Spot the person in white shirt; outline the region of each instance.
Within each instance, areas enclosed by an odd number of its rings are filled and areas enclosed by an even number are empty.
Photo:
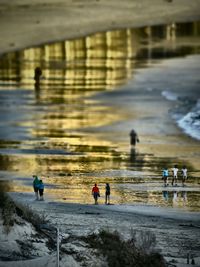
[[[185,186],[185,182],[187,178],[187,170],[186,166],[183,166],[182,171],[181,169],[182,173],[182,186],[184,187]]]
[[[174,165],[174,168],[172,168],[173,175],[172,182],[172,187],[174,184],[174,182],[177,187],[178,173],[178,169],[177,165]]]

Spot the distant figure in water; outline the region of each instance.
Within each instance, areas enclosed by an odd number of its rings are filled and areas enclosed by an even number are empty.
[[[35,85],[34,84],[35,88],[36,99],[39,100],[40,96],[40,80],[42,75],[42,71],[40,67],[36,67],[34,71],[34,75]]]
[[[33,181],[33,187],[35,194],[36,200],[39,200],[39,195],[38,197],[39,189],[39,184],[40,182],[37,176],[35,175],[33,175],[34,180]]]
[[[97,185],[96,183],[92,189],[92,194],[94,198],[95,202],[95,205],[99,204],[98,203],[98,197],[100,197],[100,194],[99,189]]]
[[[35,84],[38,84],[39,86],[41,75],[42,77],[42,71],[40,67],[36,67],[34,71],[34,76]]]
[[[137,141],[138,143],[139,141],[139,139],[137,134],[135,130],[133,128],[130,133],[130,144],[131,146],[135,146]]]
[[[185,186],[185,182],[187,178],[187,170],[186,166],[183,166],[182,171],[181,169],[182,175],[182,186],[184,187]]]
[[[39,193],[40,199],[39,200],[43,201],[44,200],[43,195],[44,189],[44,185],[42,180],[39,180]]]
[[[178,167],[179,166],[175,165],[174,166],[172,169],[173,174],[172,181],[172,187],[174,184],[175,182],[175,186],[177,186],[178,174]]]
[[[164,181],[164,186],[166,187],[168,184],[168,179],[169,173],[167,168],[165,167],[162,172],[162,178]]]
[[[108,204],[109,206],[110,202],[110,187],[109,183],[106,183],[105,192],[105,204]]]

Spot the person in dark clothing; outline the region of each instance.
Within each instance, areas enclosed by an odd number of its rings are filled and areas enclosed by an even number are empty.
[[[133,128],[130,133],[130,144],[131,146],[135,146],[137,141],[138,143],[139,141],[139,139],[137,134],[135,130]]]
[[[43,195],[44,189],[44,185],[42,180],[39,180],[39,192],[40,200],[44,201],[42,200],[44,200]]]
[[[35,85],[34,84],[35,90],[35,95],[37,100],[39,101],[40,99],[40,82],[42,74],[42,71],[40,67],[36,67],[34,71],[34,75]]]
[[[105,204],[108,204],[109,206],[110,202],[110,187],[109,183],[106,183],[105,192]]]
[[[40,67],[36,67],[34,71],[34,79],[36,84],[39,84],[41,76],[42,76],[42,71]]]
[[[39,180],[37,176],[35,175],[33,175],[34,180],[33,181],[33,187],[35,194],[36,200],[39,200],[38,191],[39,193]]]

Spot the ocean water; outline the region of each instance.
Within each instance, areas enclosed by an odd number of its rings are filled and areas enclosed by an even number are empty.
[[[184,64],[189,64],[182,67],[181,70],[180,77],[177,77],[176,82],[180,84],[180,88],[177,88],[177,85],[174,89],[173,87],[164,91],[162,91],[162,94],[167,100],[175,102],[175,107],[171,110],[171,114],[172,118],[176,121],[177,125],[182,129],[184,133],[197,140],[200,140],[200,94],[199,85],[200,83],[197,72],[200,72],[200,55],[194,56],[189,56]],[[179,60],[179,64],[184,63],[183,60]],[[185,89],[188,88],[188,90]]]
[[[185,132],[194,138],[195,138],[198,140],[200,140],[200,99],[198,99],[197,102],[191,109],[187,114],[183,115],[183,117],[178,120],[178,124],[184,131]]]
[[[96,34],[75,40],[69,40],[53,44],[47,44],[3,55],[0,59],[0,185],[6,186],[6,190],[32,193],[32,175],[37,174],[45,182],[45,193],[59,201],[86,203],[93,203],[91,188],[96,181],[102,191],[100,202],[104,203],[104,189],[106,181],[111,184],[112,202],[116,204],[132,204],[139,203],[190,210],[199,210],[200,180],[199,106],[200,63],[200,22],[183,24],[154,26],[137,29],[128,29]],[[179,186],[164,188],[161,177],[162,167],[167,166],[171,169],[175,163],[180,167],[184,164],[188,169],[189,176],[187,187],[183,188],[179,178]],[[134,149],[129,147],[129,132],[133,127],[138,131],[140,141]],[[39,85],[34,82],[34,69],[39,66],[42,70],[42,78]]]

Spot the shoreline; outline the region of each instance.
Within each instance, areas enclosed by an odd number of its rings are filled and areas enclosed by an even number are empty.
[[[60,0],[59,5],[53,0],[48,0],[41,4],[40,0],[35,0],[30,4],[26,4],[25,0],[16,0],[10,4],[3,0],[0,6],[0,12],[1,16],[0,20],[1,26],[0,33],[1,37],[0,50],[0,54],[27,48],[53,42],[72,39],[100,32],[104,32],[108,30],[114,30],[126,28],[138,28],[144,26],[148,26],[166,24],[170,24],[176,22],[183,22],[196,21],[200,19],[200,12],[198,8],[200,5],[200,0],[193,0],[192,4],[185,0],[177,0],[170,3],[163,0],[155,0],[149,5],[149,0],[143,0],[142,2],[126,0],[121,3],[120,0],[115,1],[113,0],[108,3],[104,0],[92,1],[88,1],[84,4],[80,1],[68,1]]]
[[[37,212],[38,206],[47,206],[41,210],[47,211],[49,205],[51,207],[56,207],[64,213],[75,213],[79,214],[81,209],[81,213],[89,214],[89,212],[94,213],[102,212],[109,213],[120,213],[123,221],[123,216],[130,215],[130,216],[134,215],[144,217],[146,218],[151,217],[155,217],[164,219],[164,218],[173,220],[175,221],[188,222],[192,223],[193,222],[199,223],[199,219],[200,213],[196,211],[181,210],[177,208],[169,207],[164,207],[156,206],[149,204],[142,204],[138,203],[130,204],[114,204],[106,205],[101,203],[96,205],[90,203],[86,204],[79,203],[61,202],[52,198],[49,194],[46,194],[44,201],[35,201],[34,198],[33,193],[24,193],[10,192],[9,195],[16,203],[20,203],[24,205],[31,205]]]

